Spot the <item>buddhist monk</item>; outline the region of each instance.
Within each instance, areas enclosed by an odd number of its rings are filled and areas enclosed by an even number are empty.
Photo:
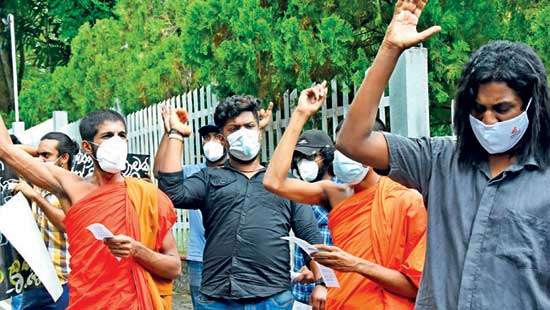
[[[79,125],[83,150],[93,158],[94,172],[90,178],[84,179],[62,168],[43,162],[11,144],[4,122],[0,117],[0,159],[12,167],[23,177],[33,184],[56,195],[67,212],[64,222],[68,239],[71,271],[68,281],[70,293],[68,309],[171,309],[172,280],[180,274],[181,265],[171,228],[176,219],[172,203],[155,185],[141,180],[122,177],[121,172],[125,166],[127,151],[127,134],[125,121],[119,113],[109,110],[98,110],[87,115]],[[95,239],[87,227],[95,223],[101,223],[115,235],[107,239],[102,242]]]
[[[332,235],[334,246],[317,245],[319,252],[313,254],[313,258],[318,262],[337,271],[340,288],[331,288],[328,292],[325,308],[330,309],[413,309],[424,263],[427,217],[421,194],[379,175],[371,169],[346,157],[336,150],[333,162],[333,170],[339,184],[328,180],[310,183],[297,179],[290,178],[288,174],[294,150],[301,132],[308,119],[316,113],[323,103],[314,98],[325,97],[327,92],[326,82],[302,91],[298,104],[290,119],[289,125],[277,147],[269,164],[264,181],[264,186],[273,193],[300,203],[313,204],[324,203],[332,207],[329,214],[329,228]]]

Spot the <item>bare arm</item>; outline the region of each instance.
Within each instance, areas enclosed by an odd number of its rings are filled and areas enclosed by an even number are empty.
[[[168,134],[170,130],[170,125],[169,120],[172,107],[168,106],[164,106],[161,108],[161,112],[164,128],[164,133],[161,140],[159,147],[155,156],[153,171],[153,175],[157,178],[160,165],[164,162],[167,153],[168,147],[168,143],[169,141]]]
[[[57,208],[51,204],[43,197],[37,193],[37,195],[31,199],[36,202],[37,206],[43,211],[50,222],[56,226],[56,228],[63,232],[65,231],[65,227],[64,222],[66,215],[63,209]]]
[[[156,153],[156,163],[158,163],[157,172],[168,173],[178,172],[182,170],[182,162],[184,146],[184,142],[175,138],[163,137],[159,150],[163,152],[163,154]],[[191,133],[190,127],[182,122],[176,113],[181,109],[171,109],[169,116],[162,115],[165,117],[169,117],[169,127],[178,131],[181,137],[188,137]]]
[[[167,279],[175,279],[181,274],[181,262],[174,237],[171,228],[166,234],[160,252],[155,252],[144,246],[140,243],[141,246],[137,248],[134,258],[145,268],[157,276]]]
[[[37,148],[29,145],[25,145],[21,144],[19,145],[17,145],[17,147],[23,150],[33,157],[37,157],[38,156],[37,152]]]
[[[312,183],[297,179],[289,178],[288,173],[291,167],[292,158],[295,147],[303,127],[311,115],[315,114],[323,103],[327,92],[326,81],[324,83],[302,91],[297,108],[293,113],[286,129],[273,154],[264,177],[263,183],[266,189],[280,196],[294,201],[299,203],[310,204],[318,204],[325,200],[325,195],[324,186],[338,186],[330,181],[323,181]]]
[[[377,283],[388,291],[401,296],[413,299],[417,296],[418,289],[411,280],[402,273],[396,270],[390,269],[380,265],[358,258],[359,262],[355,272]]]
[[[409,1],[399,0],[396,5],[393,18],[386,32],[385,38],[369,71],[355,97],[337,139],[337,148],[348,156],[367,165],[383,170],[388,169],[389,161],[389,156],[387,144],[383,135],[372,131],[380,99],[394,69],[399,57],[404,50],[428,38],[440,30],[436,25],[418,34],[416,28],[420,15],[428,0],[421,0]]]
[[[15,170],[18,174],[33,184],[50,192],[55,194],[57,196],[61,196],[65,195],[60,179],[65,175],[71,173],[61,168],[51,165],[47,165],[30,155],[22,149],[13,145],[10,138],[2,118],[0,116],[0,159]]]
[[[169,141],[168,134],[164,133],[161,139],[161,141],[159,147],[155,156],[155,159],[153,169],[153,175],[158,178],[158,174],[161,165],[164,165],[164,161],[166,160],[166,156],[168,148]]]
[[[65,214],[63,209],[56,207],[49,202],[26,182],[22,180],[17,183],[14,189],[14,192],[21,192],[27,198],[35,202],[39,208],[43,211],[49,220],[61,231],[65,231],[65,226],[63,222],[65,218]]]
[[[118,235],[112,238],[105,239],[105,243],[114,256],[119,257],[133,257],[137,262],[154,275],[159,277],[172,280],[177,278],[181,272],[181,261],[177,249],[174,237],[170,228],[166,234],[160,251],[156,252],[148,248],[140,242],[130,237],[123,235]]]
[[[321,251],[312,254],[314,259],[321,264],[330,268],[343,272],[353,272],[358,273],[381,286],[386,290],[395,294],[408,298],[415,298],[417,293],[418,289],[414,283],[400,271],[388,268],[368,261],[359,257],[354,256],[334,246],[315,245]]]
[[[325,309],[326,305],[326,300],[328,292],[326,287],[322,285],[316,285],[313,290],[310,296],[310,303],[313,309],[314,310],[321,310]],[[311,260],[309,264],[310,269],[314,275],[314,279],[317,280],[322,278],[319,267],[315,261]]]

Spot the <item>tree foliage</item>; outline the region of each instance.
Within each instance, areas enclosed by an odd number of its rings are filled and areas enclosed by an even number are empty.
[[[247,93],[278,102],[286,89],[307,87],[314,81],[335,78],[349,85],[362,79],[364,72],[374,57],[392,15],[394,1],[385,0],[279,0],[275,1],[255,0],[158,0],[150,1],[118,0],[113,17],[82,25],[71,43],[72,55],[67,65],[57,67],[53,74],[31,76],[21,96],[26,121],[36,122],[48,118],[52,109],[68,109],[73,120],[96,108],[113,106],[117,97],[126,113],[197,86],[212,84],[220,96],[236,93]],[[550,0],[533,1],[525,0],[463,0],[459,1],[431,0],[421,18],[421,29],[436,24],[442,26],[443,31],[424,44],[429,50],[429,76],[432,134],[450,134],[450,106],[461,70],[470,53],[491,40],[504,39],[524,42],[534,47],[549,67],[550,63],[550,46],[546,29],[550,24]]]
[[[22,80],[27,66],[53,71],[56,66],[66,64],[70,57],[70,42],[78,33],[79,28],[84,22],[92,23],[97,19],[105,18],[110,16],[115,0],[7,0],[0,3],[0,15],[1,19],[7,19],[8,14],[13,14],[15,18],[16,45],[18,61],[18,86],[22,87]],[[0,109],[6,111],[10,109],[13,101],[12,74],[9,28],[4,23],[0,23]],[[40,73],[35,70],[30,76]]]
[[[177,93],[188,87],[186,83],[188,74],[183,68],[180,55],[180,44],[177,34],[178,30],[167,6],[174,3],[162,1],[119,1],[115,9],[116,17],[97,21],[93,27],[88,24],[83,25],[71,45],[73,55],[67,65],[58,67],[53,73],[32,81],[21,95],[22,113],[26,120],[38,121],[48,117],[53,110],[67,110],[72,120],[96,109],[116,106],[117,101],[125,112],[133,111]],[[34,107],[45,103],[44,107],[38,109]]]

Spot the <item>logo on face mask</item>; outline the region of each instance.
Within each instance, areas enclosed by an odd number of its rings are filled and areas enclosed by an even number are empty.
[[[100,167],[103,171],[114,174],[121,172],[125,168],[128,151],[127,141],[123,139],[118,136],[113,137],[105,140],[98,146],[96,153],[95,159],[97,160]],[[92,144],[96,145],[95,143],[91,142]]]
[[[229,145],[229,153],[234,157],[240,160],[245,161],[249,161],[253,159],[257,156],[260,149],[259,136],[258,131],[253,129],[241,128],[228,136],[227,138]]]
[[[529,125],[529,121],[527,113],[531,103],[531,99],[530,98],[526,109],[519,115],[509,120],[498,122],[492,125],[487,125],[470,114],[469,119],[472,130],[478,141],[489,154],[498,154],[506,152],[514,147],[518,143],[525,133]]]

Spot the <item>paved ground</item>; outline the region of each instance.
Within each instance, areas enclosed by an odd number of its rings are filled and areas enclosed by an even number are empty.
[[[174,286],[174,290],[173,307],[174,310],[192,310],[191,298],[190,298],[187,281],[186,282],[187,276],[185,272],[186,271],[185,262],[182,262],[183,266],[183,271],[181,277],[176,282]],[[11,308],[9,300],[0,301],[0,310],[11,310]]]
[[[176,310],[193,310],[192,306],[190,296],[187,292],[178,292],[180,293],[175,292],[174,296],[173,305],[173,309]],[[11,308],[9,300],[4,300],[6,301],[0,301],[0,310],[10,310],[13,308]]]

